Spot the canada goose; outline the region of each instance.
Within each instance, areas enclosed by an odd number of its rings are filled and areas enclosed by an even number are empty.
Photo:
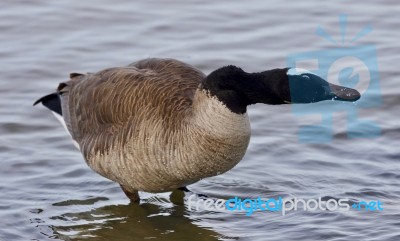
[[[346,101],[357,101],[361,96],[356,90],[331,84],[309,72],[291,68],[274,69],[257,73],[247,73],[236,66],[227,66],[217,69],[207,76],[191,65],[172,59],[161,59],[153,58],[139,61],[125,67],[109,68],[96,73],[80,74],[72,73],[68,81],[60,83],[55,93],[42,97],[34,105],[40,102],[59,116],[81,151],[88,165],[99,174],[120,184],[126,195],[133,201],[139,201],[138,191],[155,192],[171,191],[196,182],[201,179],[223,173],[233,168],[244,157],[250,138],[250,125],[246,109],[249,104],[262,103],[274,105],[292,103],[311,103],[331,99]]]

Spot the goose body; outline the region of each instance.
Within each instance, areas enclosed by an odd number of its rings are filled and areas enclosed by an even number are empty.
[[[194,67],[180,61],[171,59],[147,59],[122,67],[106,69],[96,73],[80,74],[71,74],[69,81],[60,83],[56,93],[44,97],[36,102],[41,102],[50,109],[61,115],[70,134],[79,147],[88,165],[99,174],[120,184],[130,199],[138,199],[137,191],[158,192],[170,191],[196,182],[203,178],[218,175],[231,169],[244,157],[250,138],[250,125],[245,106],[255,103],[281,104],[292,102],[288,93],[288,69],[278,69],[255,74],[248,74],[235,66],[228,66],[215,71],[207,76]],[[315,98],[305,103],[321,101]],[[241,79],[252,78],[250,83]],[[263,87],[265,93],[258,93]]]

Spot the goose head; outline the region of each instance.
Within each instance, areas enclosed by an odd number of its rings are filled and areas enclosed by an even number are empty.
[[[259,103],[274,105],[283,104],[302,104],[319,102],[326,100],[349,101],[354,102],[360,98],[360,93],[354,89],[330,83],[309,71],[295,68],[288,68],[276,69],[255,73],[248,73],[237,67],[230,65],[216,70],[209,74],[204,80],[200,87],[202,89],[208,91],[211,96],[215,96],[220,101],[224,103],[232,112],[240,114],[245,113],[248,105]]]

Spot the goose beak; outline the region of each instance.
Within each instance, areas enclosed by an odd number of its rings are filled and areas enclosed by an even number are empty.
[[[361,96],[359,92],[357,90],[346,87],[341,86],[329,83],[330,94],[330,98],[334,100],[345,101],[349,101],[353,102],[358,100]]]

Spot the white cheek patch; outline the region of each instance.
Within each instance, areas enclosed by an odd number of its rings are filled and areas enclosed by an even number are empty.
[[[305,69],[299,68],[290,68],[289,70],[288,68],[287,75],[292,75],[292,76],[296,75],[300,75],[306,73],[313,74],[315,74],[310,71]]]

